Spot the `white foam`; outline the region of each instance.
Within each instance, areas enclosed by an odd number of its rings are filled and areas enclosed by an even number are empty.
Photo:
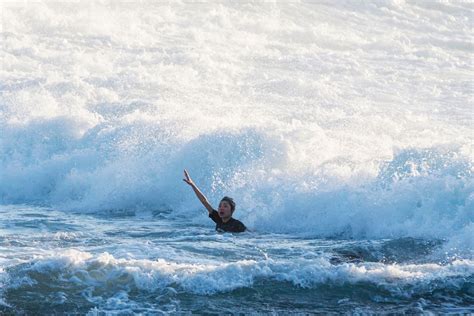
[[[238,201],[237,215],[253,228],[264,231],[313,234],[323,236],[345,235],[358,238],[410,236],[455,239],[473,223],[472,89],[471,36],[471,5],[460,3],[408,3],[391,1],[371,4],[335,3],[281,3],[165,4],[61,3],[1,4],[5,19],[2,23],[0,119],[0,203],[38,203],[64,209],[97,212],[113,209],[173,209],[176,216],[196,216],[198,203],[180,178],[185,166],[214,204],[226,193]]]
[[[115,294],[135,288],[150,292],[167,290],[168,287],[178,286],[178,290],[199,294],[211,294],[231,291],[238,288],[251,287],[259,280],[287,281],[299,287],[312,288],[328,283],[336,285],[365,282],[376,284],[396,294],[401,294],[406,286],[417,288],[417,293],[427,291],[439,281],[438,287],[450,286],[474,273],[474,265],[472,260],[455,260],[446,265],[434,264],[393,264],[371,263],[346,263],[339,265],[333,265],[323,258],[310,260],[300,259],[274,261],[270,260],[257,261],[253,260],[242,260],[234,262],[192,264],[172,262],[161,259],[155,260],[140,260],[115,258],[106,252],[95,256],[87,252],[69,251],[65,253],[37,260],[32,266],[25,269],[79,285],[84,285],[105,291],[112,286]],[[42,276],[29,282],[45,282]],[[24,279],[16,280],[24,284]]]

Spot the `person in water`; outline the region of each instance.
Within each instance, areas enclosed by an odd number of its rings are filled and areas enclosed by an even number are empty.
[[[238,220],[234,219],[232,216],[235,209],[235,203],[232,198],[226,196],[222,198],[219,204],[218,211],[215,210],[210,204],[207,199],[204,195],[195,184],[191,178],[186,170],[184,170],[185,177],[183,181],[190,185],[198,198],[207,210],[211,219],[216,223],[216,231],[233,232],[243,232],[247,229],[244,224]]]

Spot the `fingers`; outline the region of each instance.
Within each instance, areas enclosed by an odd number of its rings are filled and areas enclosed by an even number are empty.
[[[192,186],[193,184],[193,182],[190,177],[189,174],[185,168],[184,171],[185,179],[183,179],[183,181]]]

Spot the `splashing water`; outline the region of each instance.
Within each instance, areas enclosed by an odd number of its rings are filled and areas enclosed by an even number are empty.
[[[2,227],[0,238],[0,312],[49,310],[100,313],[104,311],[129,312],[282,312],[294,310],[304,312],[379,312],[385,303],[394,312],[472,312],[474,211],[472,74],[472,4],[467,2],[444,3],[391,1],[375,3],[293,1],[282,3],[223,2],[215,3],[1,2],[0,137],[0,195]],[[180,181],[185,167],[214,205],[225,194],[237,200],[236,216],[255,232],[241,236],[215,235],[194,194]],[[230,310],[214,310],[225,301]]]

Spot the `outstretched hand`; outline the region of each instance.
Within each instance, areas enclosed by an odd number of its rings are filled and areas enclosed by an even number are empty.
[[[186,169],[185,168],[184,173],[185,178],[182,180],[185,182],[189,185],[192,185],[190,186],[194,185],[194,183],[192,179],[190,177]]]

